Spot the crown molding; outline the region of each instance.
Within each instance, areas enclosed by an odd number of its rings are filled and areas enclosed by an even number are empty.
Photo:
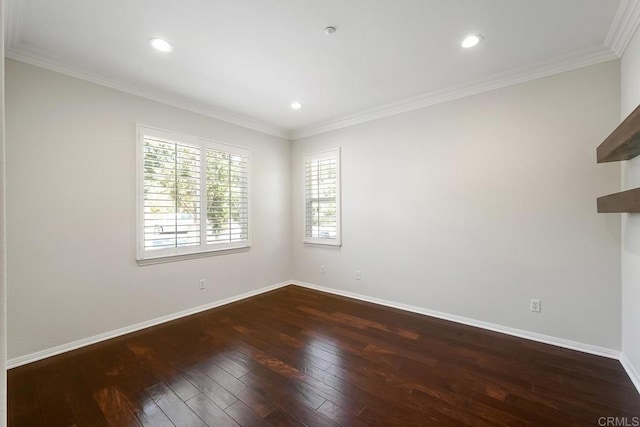
[[[290,132],[284,129],[266,124],[237,114],[190,101],[180,96],[169,95],[158,90],[144,89],[129,85],[94,74],[62,63],[51,59],[45,52],[20,41],[24,17],[25,1],[17,0],[8,0],[5,30],[5,56],[12,59],[73,77],[168,105],[192,112],[266,134],[290,140]]]
[[[513,69],[467,83],[429,92],[400,101],[383,105],[354,114],[296,129],[285,129],[260,122],[241,115],[192,101],[180,96],[167,94],[160,90],[144,89],[106,78],[54,60],[43,51],[21,42],[21,33],[25,2],[18,0],[8,0],[7,9],[8,15],[5,34],[6,44],[5,55],[9,58],[64,74],[107,87],[162,103],[266,134],[291,140],[295,140],[415,110],[498,89],[572,70],[616,59],[621,57],[640,24],[640,0],[622,0],[613,21],[603,45],[575,52],[549,60]]]
[[[4,55],[9,58],[93,83],[161,103],[199,114],[266,134],[290,140],[290,133],[286,130],[268,125],[243,116],[189,101],[181,97],[168,95],[155,90],[143,89],[105,78],[56,61],[49,58],[43,53],[28,45],[10,39]],[[19,37],[19,26],[15,24],[8,36]]]
[[[609,48],[621,59],[628,45],[632,39],[640,25],[640,0],[622,0],[617,11],[605,40],[604,45]]]
[[[608,61],[618,58],[614,51],[603,45],[571,53],[554,59],[516,68],[468,83],[430,92],[393,103],[388,104],[358,113],[308,127],[296,129],[291,132],[291,138],[295,140],[383,118],[490,91],[538,79]]]
[[[9,58],[145,98],[260,132],[282,138],[295,140],[411,111],[517,84],[604,62],[619,58],[612,50],[603,45],[569,54],[559,58],[517,68],[465,84],[430,92],[333,120],[291,131],[267,125],[239,115],[190,102],[178,97],[161,94],[156,91],[144,90],[96,75],[58,62],[48,58],[45,54],[23,43],[18,42],[20,26],[16,22],[7,30],[8,44],[4,54]]]

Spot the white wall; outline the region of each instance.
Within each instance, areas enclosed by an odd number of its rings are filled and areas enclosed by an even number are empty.
[[[6,65],[7,129],[7,198],[8,337],[9,359],[18,357],[278,283],[290,279],[290,142],[22,63],[8,60]],[[252,148],[252,248],[246,252],[140,267],[135,262],[136,179],[135,174],[136,122]],[[207,290],[198,291],[198,282],[203,277],[207,282]]]
[[[596,214],[596,197],[619,189],[620,164],[596,165],[595,149],[619,122],[619,61],[615,61],[304,139],[294,142],[292,159],[294,279],[300,281],[615,350],[620,350],[620,216]],[[343,247],[338,251],[302,245],[302,154],[342,146]],[[542,299],[542,313],[536,314],[529,311],[530,298]],[[355,270],[362,271],[362,281],[355,281]],[[327,273],[320,275],[320,265],[325,265]]]
[[[640,214],[622,214],[623,221],[622,230],[622,350],[625,358],[635,371],[635,376],[636,386],[640,389],[640,324]],[[640,104],[640,32],[637,32],[634,38],[626,50],[621,62],[621,119],[623,119]],[[640,156],[624,163],[623,172],[623,189],[640,187]]]

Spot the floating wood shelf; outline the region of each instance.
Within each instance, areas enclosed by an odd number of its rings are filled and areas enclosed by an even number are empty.
[[[597,149],[597,161],[598,163],[628,160],[640,154],[640,105],[605,139],[605,140]]]
[[[628,160],[640,155],[640,106],[638,106],[597,148],[597,162],[599,163]],[[629,190],[597,198],[597,209],[598,213],[640,213],[640,188]]]
[[[598,213],[622,213],[626,212],[631,213],[636,213],[640,212],[640,188],[629,190],[597,198],[597,205]]]

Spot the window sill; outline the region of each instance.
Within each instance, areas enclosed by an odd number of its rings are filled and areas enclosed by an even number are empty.
[[[136,260],[138,265],[142,266],[173,262],[185,260],[194,259],[213,256],[247,252],[251,249],[249,245],[244,247],[222,249],[218,249],[207,251],[194,253],[174,255],[169,255],[150,258],[140,259]]]
[[[341,248],[341,243],[326,243],[307,241],[303,241],[304,246],[309,247],[314,247],[326,249],[340,250]]]

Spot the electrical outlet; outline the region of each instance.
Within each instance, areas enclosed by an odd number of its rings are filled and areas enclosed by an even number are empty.
[[[322,265],[320,267],[320,273],[324,275],[326,272],[325,267],[326,266]]]
[[[541,301],[537,299],[531,299],[530,302],[530,310],[533,312],[541,312]]]
[[[200,290],[204,290],[206,286],[205,283],[205,279],[201,279],[199,283],[199,288]]]
[[[361,271],[357,270],[355,273],[355,276],[356,280],[361,280]]]

